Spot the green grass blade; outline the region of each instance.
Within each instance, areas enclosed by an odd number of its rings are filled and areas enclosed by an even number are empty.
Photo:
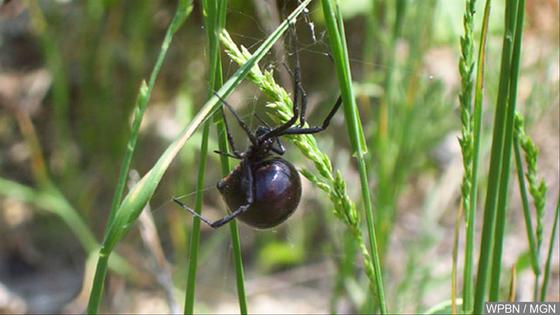
[[[109,258],[110,249],[106,249],[105,242],[111,237],[111,233],[118,207],[121,201],[125,186],[127,177],[138,136],[140,125],[150,97],[151,92],[164,60],[173,36],[188,16],[192,10],[192,1],[186,0],[181,0],[178,5],[176,12],[168,28],[157,59],[147,84],[143,81],[140,88],[135,106],[134,116],[131,131],[122,164],[120,170],[117,184],[113,198],[104,239],[104,246],[101,248],[89,302],[87,309],[88,313],[97,313],[98,307],[101,300],[101,296]],[[135,215],[138,216],[148,199]]]
[[[502,165],[498,200],[497,215],[495,226],[494,249],[493,255],[492,274],[490,286],[490,301],[499,301],[499,295],[503,241],[505,233],[506,215],[509,187],[509,179],[511,164],[512,147],[514,128],[514,120],[516,111],[517,93],[517,87],[519,75],[524,18],[525,4],[525,0],[519,0],[514,15],[516,17],[515,26],[515,33],[511,63],[511,70],[509,78],[510,82],[509,87],[509,97],[506,116],[505,133],[503,143]]]
[[[306,0],[271,34],[255,52],[246,64],[239,68],[234,74],[217,92],[218,96],[212,96],[203,106],[193,119],[163,153],[153,167],[149,171],[126,196],[117,210],[112,223],[108,228],[100,253],[92,290],[88,307],[88,313],[97,313],[103,289],[103,283],[106,275],[107,261],[109,256],[117,242],[126,234],[137,218],[140,213],[155,191],[165,172],[182,147],[198,128],[202,124],[219,108],[219,97],[226,98],[250,71],[253,66],[265,55],[286,30],[290,21],[294,20],[309,4],[310,0]]]
[[[240,314],[248,314],[247,300],[244,281],[244,271],[238,227],[236,219],[227,224],[229,225],[230,231],[230,236],[232,244],[232,252],[236,277],[236,284]],[[215,55],[212,55],[212,62],[211,67],[217,70],[212,73],[211,82],[215,82],[214,89],[218,89],[222,83],[222,71],[221,60],[219,52],[219,41],[215,32],[210,42],[211,48],[215,49]],[[223,111],[219,111],[214,114],[214,120],[218,136],[218,142],[219,150],[223,152],[229,152],[228,147],[227,134],[223,115]],[[220,0],[215,4],[217,5],[215,18],[217,19],[220,33],[225,25],[227,6],[227,0]],[[231,170],[229,160],[226,156],[220,155],[221,171],[223,176],[227,176]]]
[[[232,250],[236,279],[236,284],[240,314],[248,314],[247,301],[244,280],[244,271],[241,253],[240,238],[238,230],[238,225],[236,220],[233,220],[228,224],[230,229],[230,234],[232,245]],[[218,136],[218,144],[220,151],[227,152],[228,144],[222,112],[217,112],[215,116]],[[222,175],[228,175],[231,169],[228,158],[222,155],[220,158]]]
[[[510,69],[510,62],[514,31],[514,18],[512,10],[515,6],[508,1],[506,7],[505,32],[503,38],[499,88],[495,112],[492,143],[490,161],[490,167],[488,177],[488,183],[486,195],[480,251],[473,311],[474,314],[482,313],[487,284],[488,275],[490,270],[490,259],[493,241],[497,199],[500,184],[499,180],[502,161],[503,143],[505,128],[505,119],[507,107],[507,98],[509,85]]]
[[[323,0],[322,3],[329,40],[336,68],[337,77],[339,82],[344,108],[347,130],[352,147],[354,156],[357,160],[360,177],[362,199],[365,208],[370,245],[370,249],[372,253],[376,282],[375,286],[380,310],[382,314],[386,314],[387,310],[382,278],[382,274],[374,223],[372,206],[367,173],[366,161],[364,160],[366,152],[366,146],[356,106],[352,84],[344,27],[340,10],[336,1],[330,0]]]
[[[117,184],[112,202],[108,220],[108,226],[112,223],[117,209],[121,201],[128,176],[129,169],[137,142],[140,126],[148,103],[150,99],[152,90],[161,68],[174,35],[183,23],[190,13],[192,9],[192,0],[181,0],[178,6],[176,13],[167,30],[159,53],[155,64],[152,70],[148,83],[142,82],[134,108],[135,108],[133,120],[130,134],[121,166]]]
[[[193,314],[194,310],[195,290],[198,261],[198,256],[200,240],[200,230],[201,220],[197,217],[193,215],[189,241],[189,250],[184,308],[184,314]],[[207,161],[209,129],[210,125],[208,121],[204,123],[200,148],[199,153],[199,164],[196,188],[196,193],[194,210],[198,213],[201,213],[203,200],[203,188],[205,184],[205,174]],[[214,1],[202,1],[204,14],[204,21],[209,39],[211,43],[211,35],[214,29],[213,17],[214,7]],[[214,55],[211,48],[211,44],[209,44],[210,60],[210,73],[214,73],[214,69],[212,65]],[[210,87],[213,87],[211,74]]]
[[[185,294],[185,299],[184,314],[193,314],[194,307],[195,285],[197,270],[198,256],[200,237],[200,230],[201,220],[197,217],[193,215],[192,222],[192,226],[189,241],[189,258],[187,278]],[[195,206],[194,209],[197,213],[201,213],[203,198],[203,194],[205,182],[205,174],[208,151],[209,122],[205,122],[203,127],[202,138],[199,155],[199,165],[196,190]]]
[[[239,235],[237,221],[233,220],[233,221],[229,223],[232,245],[232,250],[235,267],[236,279],[236,285],[238,297],[238,301],[240,310],[240,314],[244,315],[248,314],[247,301],[244,282],[244,273],[241,254],[240,238]]]
[[[540,301],[543,302],[545,301],[547,294],[547,289],[550,275],[551,265],[554,250],[556,247],[554,246],[556,239],[556,232],[559,220],[560,206],[560,192],[559,194],[556,206],[555,211],[553,226],[551,231],[550,240],[548,251],[547,258],[544,268],[544,273],[543,280],[540,297]]]

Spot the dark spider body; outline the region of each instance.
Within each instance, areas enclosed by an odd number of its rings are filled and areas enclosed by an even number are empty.
[[[252,187],[253,191],[253,202],[248,209],[237,217],[241,221],[253,227],[260,229],[267,229],[278,225],[283,222],[294,213],[299,203],[302,194],[300,177],[297,171],[293,165],[287,161],[279,157],[271,157],[251,164],[251,171],[253,175],[254,187]],[[219,181],[217,187],[228,206],[230,212],[234,211],[245,204],[248,197],[246,190],[252,188],[244,187],[242,166],[239,165],[226,177]]]
[[[246,211],[238,215],[239,219],[250,226],[261,229],[271,228],[285,221],[296,209],[301,198],[301,182],[298,172],[292,164],[277,156],[271,155],[271,151],[282,155],[285,151],[278,138],[267,138],[266,135],[270,132],[270,128],[261,126],[257,130],[255,134],[255,143],[250,146],[247,151],[239,154],[242,159],[239,165],[227,176],[218,182],[217,187],[229,208],[230,213],[246,204],[248,199],[252,197],[252,203]],[[251,172],[253,184],[248,183],[246,174],[248,168]]]

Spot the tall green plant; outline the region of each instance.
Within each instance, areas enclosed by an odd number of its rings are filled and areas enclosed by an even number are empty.
[[[515,106],[510,102],[512,93],[516,93],[516,88],[520,50],[521,33],[524,13],[523,0],[515,2],[511,1],[506,2],[505,27],[503,42],[499,89],[494,121],[488,185],[487,189],[478,269],[473,313],[482,313],[486,292],[488,276],[491,267],[490,262],[494,249],[495,260],[501,260],[501,247],[505,220],[504,211],[498,209],[505,207],[507,199],[502,195],[507,193],[507,176],[504,172],[509,170],[509,163],[511,156],[511,144],[513,137],[513,131],[507,128],[513,129],[513,118]],[[498,294],[496,284],[499,280],[499,276],[494,275],[491,296]],[[495,238],[495,225],[501,233]],[[496,222],[497,212],[501,212],[498,222]],[[515,36],[515,49],[513,49]],[[506,164],[501,162],[507,160]]]
[[[500,172],[500,187],[499,185],[496,223],[493,250],[492,274],[490,286],[490,301],[497,301],[499,298],[500,278],[501,272],[503,245],[503,241],[505,233],[505,229],[509,191],[509,176],[511,172],[511,161],[513,144],[514,124],[517,101],[517,87],[520,69],[521,47],[524,20],[525,0],[520,0],[517,4],[514,12],[515,22],[513,49],[511,59],[511,70],[509,78],[508,96],[508,100],[505,125],[505,130],[503,142],[502,165]]]

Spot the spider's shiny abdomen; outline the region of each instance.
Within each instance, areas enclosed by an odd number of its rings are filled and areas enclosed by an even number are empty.
[[[263,160],[252,164],[251,170],[253,175],[254,199],[249,209],[237,217],[241,221],[255,228],[264,229],[274,227],[285,221],[296,209],[299,203],[302,194],[300,177],[294,166],[287,161],[279,157]],[[247,204],[247,196],[241,182],[244,177],[239,166],[226,177],[219,182],[217,186],[223,197],[228,207],[230,212],[236,210],[241,206]]]

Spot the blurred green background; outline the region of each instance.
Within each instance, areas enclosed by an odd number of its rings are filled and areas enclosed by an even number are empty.
[[[128,136],[134,102],[142,79],[149,76],[177,2],[160,0],[25,1],[11,0],[0,4],[0,312],[81,312],[86,304],[94,264],[88,256],[102,237]],[[464,3],[458,0],[387,1],[347,0],[342,3],[357,101],[369,147],[370,181],[378,221],[388,302],[392,311],[420,312],[450,298],[451,258],[455,212],[460,203],[461,155],[457,140],[461,128],[458,109],[458,65]],[[240,225],[241,240],[250,312],[317,313],[347,313],[368,310],[368,287],[356,245],[333,215],[327,196],[303,179],[304,193],[298,211],[284,224],[272,230],[258,231]],[[116,250],[129,265],[119,273],[111,272],[103,310],[114,312],[168,312],[182,303],[191,217],[170,201],[175,196],[193,206],[200,136],[198,132],[182,151],[150,202],[152,218],[145,218]],[[545,222],[550,223],[559,188],[559,4],[555,0],[527,1],[518,108],[525,116],[529,132],[540,149],[539,170],[549,187]],[[193,13],[175,36],[145,115],[132,168],[144,175],[176,134],[185,126],[206,100],[208,85],[206,39],[200,4],[195,0]],[[303,82],[309,98],[308,121],[319,124],[339,93],[318,2],[313,2],[309,13],[299,19],[297,48],[301,59]],[[203,226],[197,281],[196,310],[203,312],[238,312],[228,229],[215,231]],[[229,2],[226,28],[236,42],[250,48],[257,46],[296,5],[298,1],[234,1]],[[527,248],[518,194],[512,193],[504,259],[504,272],[517,263],[519,298],[532,296],[528,262],[521,263]],[[317,136],[320,148],[329,155],[346,180],[352,199],[359,200],[358,176],[344,132],[343,114],[336,115],[330,128]],[[504,1],[494,1],[488,45],[484,122],[491,124],[497,89]],[[254,112],[264,113],[265,98],[249,83],[238,88],[228,100],[254,128]],[[210,154],[203,211],[210,218],[223,217],[225,207],[214,185],[220,178],[218,155]],[[282,64],[288,62],[289,51],[279,43],[260,66],[275,70],[278,82],[291,91],[291,77]],[[549,299],[559,301],[558,256],[554,258]],[[491,132],[486,128],[482,143],[481,174],[486,174]],[[288,145],[287,158],[297,166],[310,163]],[[391,103],[388,123],[378,120],[381,101]],[[238,67],[223,54],[224,78],[228,78]],[[242,147],[248,142],[236,125],[233,136]],[[216,133],[211,131],[210,150],[217,149]],[[478,41],[481,14],[477,14],[475,36]],[[387,142],[379,143],[380,132],[386,135]],[[480,0],[476,12],[484,11]]]

